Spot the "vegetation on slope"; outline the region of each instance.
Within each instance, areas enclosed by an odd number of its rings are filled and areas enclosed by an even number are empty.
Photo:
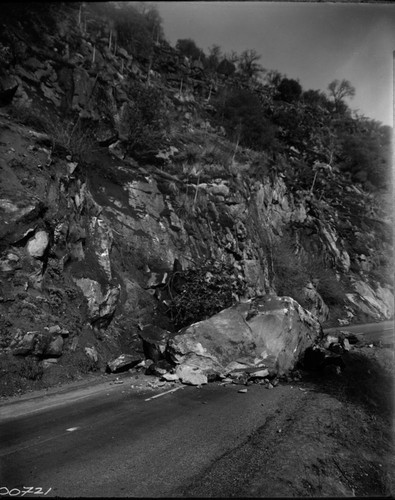
[[[334,226],[351,254],[375,256],[371,269],[362,273],[367,281],[392,284],[389,268],[392,237],[388,226],[377,222],[387,215],[382,207],[382,195],[391,184],[390,153],[392,129],[351,110],[346,102],[359,90],[346,80],[329,82],[326,92],[304,89],[298,81],[276,71],[265,69],[258,53],[253,48],[237,53],[226,53],[217,45],[211,46],[207,54],[190,39],[178,40],[174,48],[166,42],[160,15],[154,6],[143,3],[136,5],[118,2],[86,4],[76,2],[71,4],[9,3],[3,6],[4,30],[0,40],[0,62],[5,72],[34,54],[35,46],[43,43],[60,18],[69,19],[63,38],[68,44],[69,56],[59,56],[59,64],[73,64],[77,53],[83,52],[82,37],[89,37],[90,43],[106,43],[105,55],[124,84],[125,98],[120,110],[114,109],[114,98],[109,93],[100,61],[85,56],[83,66],[94,81],[89,103],[96,109],[90,111],[61,106],[60,111],[46,113],[33,107],[13,110],[15,117],[50,135],[54,144],[72,152],[74,158],[84,160],[97,146],[100,127],[115,130],[125,154],[143,163],[155,163],[179,180],[168,180],[167,187],[179,214],[186,219],[208,211],[207,202],[198,190],[188,191],[190,182],[199,183],[221,176],[237,180],[241,178],[273,180],[281,176],[289,193],[304,206],[313,220]],[[340,276],[334,262],[322,260],[312,266],[311,256],[315,251],[311,242],[319,229],[292,220],[286,229],[286,234],[269,241],[266,250],[273,255],[271,264],[272,280],[278,293],[291,295],[304,304],[303,289],[308,282],[314,283],[328,305],[342,304],[346,292],[350,290],[347,276]],[[118,56],[121,49],[131,55],[132,61],[127,69]],[[176,147],[176,152],[165,159],[158,159],[158,154]],[[360,275],[362,270],[352,261],[351,272]]]

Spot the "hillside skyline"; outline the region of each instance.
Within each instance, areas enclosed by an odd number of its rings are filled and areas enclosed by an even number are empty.
[[[310,89],[326,91],[329,83],[335,79],[348,79],[356,89],[355,97],[346,101],[350,108],[385,125],[393,125],[392,96],[392,63],[395,46],[395,7],[389,4],[261,2],[213,2],[176,2],[164,1],[156,4],[163,21],[165,37],[173,46],[178,39],[191,38],[206,53],[213,44],[220,45],[224,54],[233,50],[239,53],[246,49],[255,49],[261,56],[260,63],[266,70],[277,70],[288,77],[299,81],[305,91]]]

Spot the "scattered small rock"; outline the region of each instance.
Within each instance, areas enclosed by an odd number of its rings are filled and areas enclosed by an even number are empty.
[[[61,327],[59,325],[55,325],[53,326],[52,326],[48,328],[48,332],[51,334],[59,333],[61,331]]]
[[[343,348],[345,351],[349,351],[350,349],[350,344],[348,339],[346,337],[342,342]]]
[[[160,377],[162,377],[167,373],[167,369],[163,368],[156,363],[153,363],[146,369],[145,374],[148,375],[152,375]]]
[[[227,377],[226,377],[222,379],[222,384],[228,384],[233,382],[233,380],[231,378]]]
[[[58,358],[49,358],[44,360],[43,359],[42,365],[43,369],[46,369],[58,363]]]
[[[131,355],[125,354],[121,354],[119,357],[112,361],[107,363],[107,366],[110,371],[114,373],[119,372],[126,371],[131,368],[137,365],[140,361],[138,358],[137,360]]]
[[[238,393],[246,393],[249,391],[246,389],[242,389],[238,390]]]
[[[85,347],[84,351],[89,358],[96,363],[98,360],[98,354],[96,349],[93,345],[92,347]]]
[[[263,369],[250,374],[250,378],[252,379],[257,378],[264,378],[269,376],[269,370],[267,369]]]
[[[190,385],[198,385],[207,384],[208,382],[207,376],[198,368],[193,366],[187,365],[179,365],[176,369],[176,373],[182,383]]]
[[[166,373],[161,377],[165,380],[170,382],[171,381],[178,381],[179,379],[178,375],[174,373]]]

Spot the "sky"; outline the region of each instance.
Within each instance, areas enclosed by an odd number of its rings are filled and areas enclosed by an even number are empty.
[[[214,44],[221,46],[224,53],[234,50],[239,53],[246,49],[255,49],[261,56],[260,63],[266,70],[277,70],[288,77],[299,81],[304,90],[312,89],[326,91],[328,84],[335,79],[348,79],[356,90],[355,98],[347,101],[350,108],[385,125],[392,125],[393,117],[393,53],[395,49],[395,4],[377,3],[366,3],[254,1],[164,1],[155,3],[163,20],[165,37],[173,47],[178,39],[190,38],[207,54],[208,48]]]

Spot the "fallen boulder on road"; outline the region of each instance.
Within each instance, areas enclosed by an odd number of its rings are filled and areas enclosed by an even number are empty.
[[[222,311],[208,319],[191,325],[168,340],[167,355],[175,364],[198,368],[204,375],[226,374],[229,364],[243,358],[243,364],[248,363],[252,366],[268,369],[271,373],[281,375],[292,369],[308,347],[316,343],[322,335],[322,328],[313,315],[304,309],[293,298],[267,295],[244,303],[240,303]]]
[[[131,355],[127,354],[122,354],[112,361],[107,363],[107,367],[110,372],[114,373],[118,373],[124,371],[126,371],[131,368],[137,365],[142,359],[137,359]]]

